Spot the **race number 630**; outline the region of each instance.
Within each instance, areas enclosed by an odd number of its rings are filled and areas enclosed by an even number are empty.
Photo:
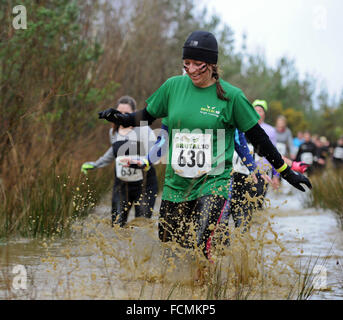
[[[177,174],[183,177],[192,178],[198,177],[205,174],[211,170],[212,154],[212,135],[207,133],[198,133],[176,132],[174,135],[172,147],[172,162],[171,160],[172,167]]]

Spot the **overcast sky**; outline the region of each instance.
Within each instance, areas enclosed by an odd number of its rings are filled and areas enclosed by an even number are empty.
[[[241,43],[243,31],[247,34],[247,48],[250,53],[255,49],[264,54],[270,66],[275,66],[276,61],[283,56],[294,59],[297,69],[302,77],[306,72],[317,78],[317,90],[325,85],[331,96],[336,95],[336,99],[340,96],[343,89],[343,0],[220,0],[205,0],[210,13],[216,13],[234,30],[238,50]]]

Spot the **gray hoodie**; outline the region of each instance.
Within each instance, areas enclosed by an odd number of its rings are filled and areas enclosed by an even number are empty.
[[[289,128],[285,128],[287,129],[284,132],[280,132],[276,130],[276,133],[277,147],[279,151],[282,155],[287,156],[294,155],[295,149],[294,149],[292,132],[291,131]],[[286,149],[284,152],[283,149]]]
[[[156,142],[156,136],[153,131],[149,126],[144,126],[142,127],[134,127],[128,134],[124,135],[119,134],[118,131],[113,132],[113,127],[109,131],[109,137],[111,145],[118,141],[132,140],[133,141],[139,141],[144,145],[139,155],[143,157],[147,156],[149,151]],[[104,154],[95,161],[87,162],[95,167],[93,168],[99,168],[104,167],[112,163],[115,159],[112,146]],[[128,149],[126,147],[123,152]]]

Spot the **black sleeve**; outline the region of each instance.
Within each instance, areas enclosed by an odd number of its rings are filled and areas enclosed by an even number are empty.
[[[123,125],[125,127],[136,126],[140,126],[142,121],[146,123],[143,125],[151,125],[153,121],[157,120],[156,119],[150,115],[146,108],[143,109],[136,112],[120,115],[123,117],[122,118],[119,124]]]
[[[300,157],[302,153],[302,148],[300,144],[298,151],[296,155],[295,161],[300,161]]]
[[[254,147],[255,151],[261,156],[266,158],[270,162],[272,166],[276,169],[280,168],[284,163],[282,157],[274,145],[273,145],[265,131],[261,128],[259,124],[257,124],[244,133]]]

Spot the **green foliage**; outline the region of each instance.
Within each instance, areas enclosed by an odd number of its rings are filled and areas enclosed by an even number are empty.
[[[1,122],[7,124],[0,129],[0,136],[8,129],[14,134],[13,130],[18,124],[18,115],[25,115],[27,111],[31,112],[35,105],[39,114],[48,113],[48,119],[63,119],[63,124],[67,127],[74,125],[73,121],[83,121],[84,117],[75,118],[76,113],[70,117],[71,107],[79,106],[90,108],[92,103],[100,101],[107,96],[112,98],[116,87],[112,80],[105,88],[97,88],[94,84],[94,78],[91,82],[86,78],[103,52],[102,46],[94,39],[90,39],[83,33],[81,14],[82,6],[80,1],[44,1],[40,2],[24,1],[23,3],[27,8],[28,15],[27,29],[15,30],[11,28],[11,33],[7,34],[2,33],[0,41],[0,63],[1,67],[0,80],[0,101],[3,111],[0,116]],[[12,16],[5,16],[5,25],[10,23]]]
[[[299,111],[296,110],[292,108],[287,108],[283,113],[283,114],[287,119],[287,123],[290,129],[296,134],[297,132],[306,130],[309,126],[309,125],[305,119],[305,116],[303,112]]]
[[[283,114],[284,110],[284,108],[282,102],[277,100],[278,101],[272,100],[269,104],[269,108],[267,113],[266,116],[266,121],[273,125],[274,125],[278,116]]]
[[[119,86],[119,84],[113,81],[110,81],[102,88],[91,87],[86,93],[80,92],[78,98],[83,100],[86,103],[97,105],[99,104],[106,99],[114,100],[115,94],[116,91]]]
[[[308,114],[312,112],[312,103],[313,87],[314,83],[312,79],[308,78],[303,81],[299,81],[297,71],[293,62],[289,61],[285,58],[281,58],[278,65],[275,69],[268,66],[263,56],[259,55],[249,55],[244,53],[233,54],[231,53],[229,58],[224,60],[223,65],[223,77],[236,86],[241,87],[251,102],[257,99],[267,100],[270,106],[266,116],[266,122],[274,125],[278,115],[283,114],[289,118],[288,120],[290,127],[293,131],[302,130],[308,126],[307,122]]]
[[[339,137],[343,135],[343,96],[338,104],[330,104],[328,95],[326,91],[322,91],[318,98],[319,102],[319,109],[316,115],[314,124],[316,128],[316,132],[321,136],[325,136],[332,142],[336,142]]]

